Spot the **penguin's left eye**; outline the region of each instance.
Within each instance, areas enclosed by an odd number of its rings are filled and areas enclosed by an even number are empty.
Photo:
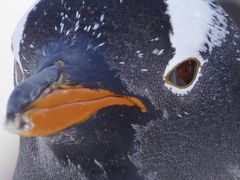
[[[196,77],[199,70],[200,64],[200,63],[197,59],[193,58],[190,58],[181,63],[176,66],[169,72],[165,78],[165,82],[173,86],[180,88],[186,88],[190,86],[194,81]]]

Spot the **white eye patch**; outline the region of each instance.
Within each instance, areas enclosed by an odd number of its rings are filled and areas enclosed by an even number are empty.
[[[180,88],[169,83],[165,83],[166,87],[170,89],[174,93],[178,95],[185,95],[189,93],[194,87],[198,80],[201,75],[201,68],[203,64],[207,62],[207,59],[203,59],[200,54],[201,50],[203,52],[207,50],[211,53],[212,49],[217,46],[220,47],[224,41],[227,33],[229,33],[227,30],[227,22],[224,11],[210,0],[184,0],[180,1],[172,0],[166,0],[168,7],[167,13],[169,14],[172,27],[173,31],[170,35],[170,38],[172,45],[175,49],[175,54],[166,67],[164,75],[164,80],[174,68],[182,63],[186,60],[193,57],[197,59],[199,64],[199,68],[193,81],[190,86],[186,86],[185,88]]]

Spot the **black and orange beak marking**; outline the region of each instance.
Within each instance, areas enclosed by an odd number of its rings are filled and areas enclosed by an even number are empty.
[[[24,137],[45,136],[53,134],[59,132],[76,124],[79,124],[86,121],[98,111],[104,108],[117,105],[120,106],[125,105],[130,107],[132,106],[136,106],[140,108],[142,112],[147,112],[146,108],[141,101],[134,97],[130,97],[122,96],[115,94],[107,90],[95,90],[82,87],[72,87],[62,86],[61,89],[56,90],[49,94],[44,97],[40,97],[34,102],[33,102],[28,110],[21,114],[24,120],[30,123],[31,125],[29,129],[24,131],[19,131],[19,135]]]
[[[147,110],[143,103],[138,99],[134,97],[123,96],[103,89],[91,89],[80,86],[67,86],[56,83],[62,75],[62,65],[56,64],[38,73],[31,78],[25,80],[22,84],[15,88],[9,100],[6,125],[10,131],[13,131],[23,137],[48,136],[62,131],[76,124],[79,124],[86,121],[100,110],[112,106],[127,106],[131,107],[134,106],[139,107],[142,112],[147,112]],[[52,88],[53,84],[58,85]]]

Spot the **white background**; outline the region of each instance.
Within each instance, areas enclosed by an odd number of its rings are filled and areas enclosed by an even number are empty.
[[[11,180],[12,178],[13,171],[15,167],[17,157],[18,149],[18,136],[9,134],[8,132],[4,130],[3,126],[6,108],[6,105],[8,97],[13,88],[13,56],[11,52],[11,37],[17,23],[21,17],[31,5],[35,0],[7,0],[5,1],[1,1],[0,10],[0,180]]]

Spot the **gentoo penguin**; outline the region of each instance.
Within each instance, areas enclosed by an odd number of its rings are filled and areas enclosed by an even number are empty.
[[[14,176],[15,180],[130,180],[235,180],[240,178],[240,58],[239,31],[219,5],[212,0],[62,0],[38,0],[22,19],[14,34],[12,47],[15,55],[15,81],[16,87],[9,99],[6,124],[9,129],[21,136],[20,151]]]

